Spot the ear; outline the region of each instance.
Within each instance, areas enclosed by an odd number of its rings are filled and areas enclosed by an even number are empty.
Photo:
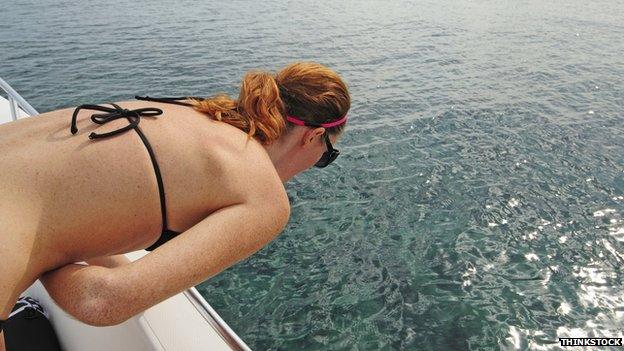
[[[303,144],[305,145],[309,144],[312,145],[319,140],[323,141],[319,138],[322,136],[325,131],[325,128],[321,127],[317,127],[319,128],[310,129],[305,132],[303,140]]]

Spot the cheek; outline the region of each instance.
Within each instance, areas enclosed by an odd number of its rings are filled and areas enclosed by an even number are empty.
[[[323,149],[318,149],[320,150],[311,151],[304,156],[301,160],[305,165],[306,168],[310,168],[314,166],[318,161],[321,157],[323,153]]]
[[[318,160],[321,157],[315,153],[310,153],[306,158],[306,165],[307,163],[308,167],[312,167]]]

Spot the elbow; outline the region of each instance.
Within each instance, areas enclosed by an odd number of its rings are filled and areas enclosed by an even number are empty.
[[[78,312],[74,317],[83,323],[91,326],[102,327],[118,325],[128,320],[131,316],[125,314],[120,309],[115,307],[115,303],[102,298],[96,298],[91,301],[85,302]]]
[[[97,295],[84,299],[83,301],[74,312],[74,317],[83,323],[92,326],[101,327],[118,325],[131,318],[127,307],[116,293],[116,288],[111,280],[107,278],[102,280],[98,289]]]

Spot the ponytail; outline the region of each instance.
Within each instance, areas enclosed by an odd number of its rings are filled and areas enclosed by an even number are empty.
[[[224,93],[205,99],[190,99],[190,102],[196,110],[207,114],[215,119],[232,125],[246,132],[250,138],[255,137],[263,144],[271,144],[283,134],[294,128],[294,124],[286,124],[286,115],[296,116],[298,119],[319,124],[334,121],[346,115],[350,107],[350,96],[346,85],[336,72],[320,64],[313,62],[298,62],[286,66],[274,76],[267,72],[255,71],[249,72],[243,77],[238,100],[234,100]],[[325,129],[333,135],[342,133],[345,123]]]
[[[212,116],[217,120],[230,124],[246,132],[249,138],[256,137],[262,144],[270,144],[279,138],[285,128],[285,121],[283,115],[285,111],[284,105],[281,99],[278,87],[273,76],[266,72],[249,72],[244,76],[241,86],[238,100],[233,100],[226,94],[221,94],[202,100],[191,99],[190,102],[196,110]]]

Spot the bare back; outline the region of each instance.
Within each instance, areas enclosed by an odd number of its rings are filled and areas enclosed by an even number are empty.
[[[11,257],[13,263],[0,265],[0,277],[29,277],[22,283],[27,286],[43,272],[70,263],[93,257],[129,252],[146,247],[156,241],[163,229],[157,180],[147,149],[134,130],[106,138],[91,140],[86,136],[93,131],[101,133],[121,128],[129,123],[125,117],[100,126],[89,119],[97,111],[82,110],[78,116],[78,134],[72,135],[69,130],[73,107],[46,113],[0,126],[0,225],[0,257]],[[265,168],[266,179],[255,185],[284,188],[264,148],[254,139],[248,140],[246,134],[233,126],[213,120],[189,107],[142,101],[118,102],[122,108],[133,109],[150,106],[162,109],[164,114],[154,117],[141,117],[139,126],[148,139],[160,167],[166,197],[168,228],[181,233],[217,210],[241,201],[249,195],[249,180],[245,178],[245,167]],[[6,303],[7,286],[0,285],[0,308]]]

